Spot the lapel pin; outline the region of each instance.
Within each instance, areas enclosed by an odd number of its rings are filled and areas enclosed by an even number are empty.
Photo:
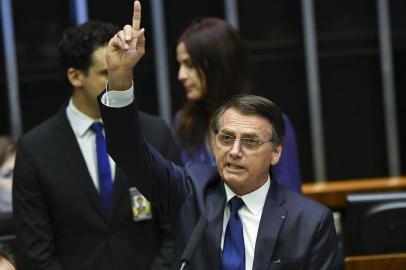
[[[281,215],[281,218],[284,219],[287,217],[285,215]]]

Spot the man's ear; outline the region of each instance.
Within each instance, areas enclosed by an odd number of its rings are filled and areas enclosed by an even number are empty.
[[[282,150],[282,145],[278,145],[271,151],[273,152],[273,156],[271,160],[271,165],[274,166],[279,162],[281,156]]]
[[[73,68],[69,68],[67,71],[67,77],[71,85],[75,88],[79,88],[83,86],[83,82],[84,74],[81,70]]]

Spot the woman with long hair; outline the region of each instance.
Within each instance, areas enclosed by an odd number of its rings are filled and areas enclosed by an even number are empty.
[[[210,138],[214,134],[210,134],[210,123],[217,107],[229,97],[236,94],[249,93],[250,81],[248,74],[248,55],[243,41],[238,32],[226,22],[217,18],[205,18],[194,22],[183,32],[178,40],[176,50],[176,57],[179,64],[178,79],[185,88],[187,101],[175,117],[175,134],[179,143],[183,163],[200,162],[215,164],[211,150]],[[301,180],[296,141],[293,128],[288,118],[284,116],[286,128],[285,141],[281,159],[277,165],[272,168],[272,176],[282,185],[296,191],[300,192]]]

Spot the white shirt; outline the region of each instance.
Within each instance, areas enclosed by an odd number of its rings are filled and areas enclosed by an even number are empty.
[[[123,91],[118,91],[110,90],[105,92],[102,97],[101,100],[104,105],[111,107],[115,107],[117,108],[124,107],[130,104],[134,101],[133,86],[131,86],[131,88],[127,90]]]
[[[270,186],[270,179],[269,174],[266,183],[256,190],[250,193],[243,196],[239,196],[243,200],[245,205],[239,209],[238,214],[241,220],[243,228],[243,234],[245,250],[245,262],[246,266],[245,269],[252,269],[255,251],[255,246],[260,222],[267,194],[269,190]],[[230,188],[227,184],[224,184],[227,198],[225,207],[224,211],[223,226],[221,241],[221,250],[223,250],[225,233],[226,229],[230,216],[230,210],[226,203],[235,196],[237,196]]]
[[[255,251],[256,241],[260,222],[267,194],[270,187],[270,178],[268,174],[268,178],[265,184],[258,189],[241,197],[245,205],[239,209],[238,213],[243,225],[243,232],[245,251],[246,270],[252,269]],[[101,100],[104,105],[117,108],[126,106],[132,103],[134,99],[133,90],[133,85],[131,88],[124,91],[114,91],[110,90],[103,95]],[[221,237],[221,251],[223,248],[225,231],[230,215],[229,207],[225,205],[224,212],[222,236]],[[227,202],[236,195],[226,184],[224,184],[227,198]]]
[[[97,165],[96,140],[96,136],[94,132],[89,127],[95,122],[102,122],[102,119],[94,119],[88,116],[77,109],[73,103],[71,99],[66,109],[67,117],[73,130],[81,151],[86,163],[89,172],[93,182],[97,190],[99,190],[98,170]],[[109,156],[110,165],[112,174],[112,179],[114,182],[115,170],[115,164],[111,157]]]

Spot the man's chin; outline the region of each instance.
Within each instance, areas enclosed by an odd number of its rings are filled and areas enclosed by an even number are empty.
[[[226,174],[225,173],[224,178],[225,183],[231,187],[234,186],[239,186],[244,183],[244,181],[242,177],[240,176]]]

